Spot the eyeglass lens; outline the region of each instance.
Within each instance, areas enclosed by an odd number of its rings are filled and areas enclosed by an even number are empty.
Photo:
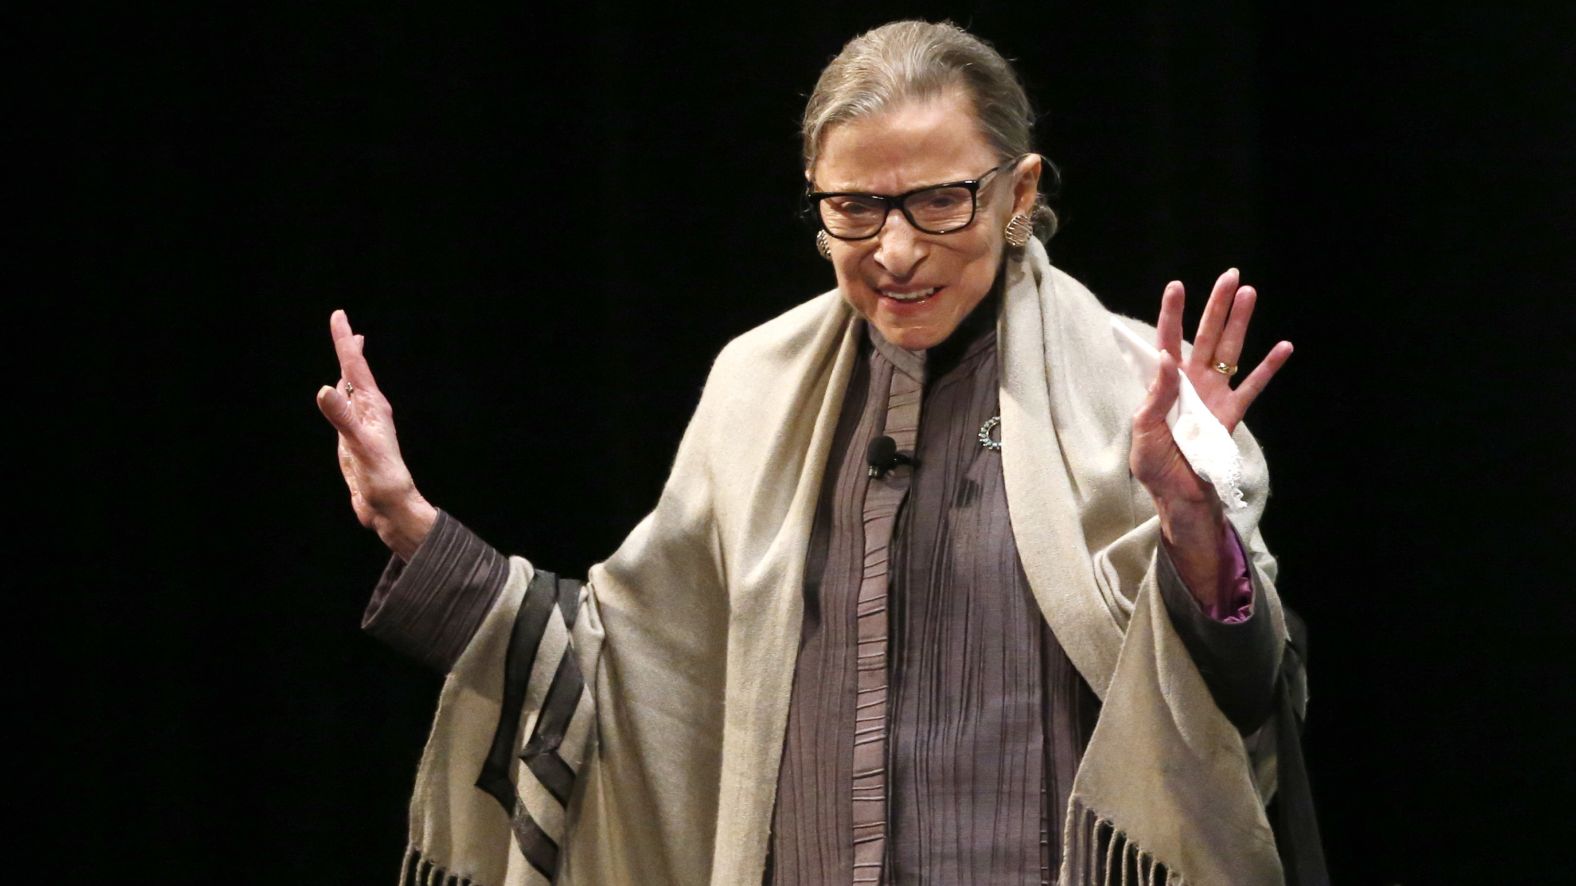
[[[903,201],[902,208],[911,223],[920,230],[934,234],[949,233],[968,225],[974,215],[974,194],[968,187],[948,186],[928,189],[911,194]],[[859,238],[871,236],[882,227],[889,210],[887,202],[858,195],[824,197],[820,202],[820,215],[829,233],[840,238]]]

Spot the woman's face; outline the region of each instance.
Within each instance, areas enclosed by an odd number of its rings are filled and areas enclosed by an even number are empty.
[[[1004,227],[1015,212],[1031,213],[1040,171],[1039,156],[1032,155],[992,176],[980,188],[976,218],[964,229],[939,236],[916,230],[897,208],[891,211],[877,236],[856,242],[828,238],[840,292],[890,342],[908,350],[924,350],[943,342],[990,291],[1004,251]],[[933,184],[976,179],[1002,161],[979,132],[969,99],[961,91],[950,91],[935,99],[904,104],[881,114],[840,124],[827,131],[810,178],[816,191],[848,191],[895,195]]]

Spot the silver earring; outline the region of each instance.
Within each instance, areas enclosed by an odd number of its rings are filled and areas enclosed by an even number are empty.
[[[1013,216],[1006,227],[1004,233],[1006,242],[1010,247],[1019,248],[1025,246],[1033,232],[1033,223],[1027,214],[1019,213]]]
[[[816,233],[815,239],[817,250],[822,257],[829,261],[832,259],[828,235],[822,230]]]

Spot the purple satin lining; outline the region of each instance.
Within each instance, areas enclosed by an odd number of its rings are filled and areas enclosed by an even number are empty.
[[[1253,586],[1248,571],[1247,559],[1240,540],[1234,532],[1229,529],[1224,533],[1220,551],[1222,591],[1217,597],[1218,602],[1208,606],[1201,605],[1201,610],[1213,620],[1227,624],[1237,624],[1247,621],[1253,614]]]

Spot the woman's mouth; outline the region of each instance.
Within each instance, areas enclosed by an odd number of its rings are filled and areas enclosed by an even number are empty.
[[[931,288],[903,291],[888,290],[884,289],[878,291],[882,296],[897,302],[906,304],[921,302],[931,297],[943,287],[929,287]]]

